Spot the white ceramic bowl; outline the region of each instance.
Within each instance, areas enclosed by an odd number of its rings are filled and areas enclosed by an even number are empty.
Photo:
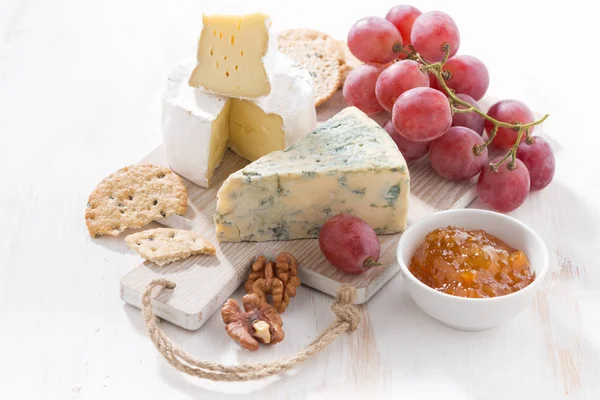
[[[402,235],[399,241],[397,252],[398,261],[405,280],[405,285],[414,301],[423,311],[444,324],[455,329],[472,331],[485,330],[496,326],[515,316],[531,303],[547,273],[549,263],[548,250],[539,235],[525,224],[511,217],[496,212],[474,209],[459,209],[435,213],[412,224]],[[467,229],[482,229],[502,240],[510,246],[524,252],[530,261],[531,268],[535,271],[536,277],[530,285],[512,294],[491,298],[465,298],[451,295],[434,290],[417,279],[408,269],[410,261],[419,245],[423,243],[427,234],[435,229],[447,227],[449,225]]]

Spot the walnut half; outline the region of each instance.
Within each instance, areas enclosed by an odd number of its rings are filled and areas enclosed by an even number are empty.
[[[270,262],[263,256],[259,256],[253,264],[251,273],[245,285],[245,289],[247,293],[254,293],[258,295],[261,300],[266,302],[270,294],[273,306],[278,312],[283,313],[289,304],[292,297],[296,296],[296,289],[301,283],[297,273],[297,261],[293,255],[287,252],[283,252],[276,257],[275,262]]]
[[[237,302],[233,299],[228,299],[223,306],[221,312],[223,320],[226,325],[225,328],[230,337],[247,349],[251,351],[256,351],[259,347],[259,341],[268,344],[274,344],[283,340],[284,334],[282,327],[283,323],[280,316],[272,306],[262,301],[257,294],[247,294],[242,299],[245,312],[241,310]]]

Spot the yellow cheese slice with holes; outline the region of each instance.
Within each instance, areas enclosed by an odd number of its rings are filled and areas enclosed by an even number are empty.
[[[244,98],[255,98],[267,95],[271,92],[270,72],[274,67],[275,40],[269,36],[270,21],[267,15],[259,13],[242,16],[228,15],[203,15],[203,27],[199,42],[197,54],[197,65],[189,80],[189,85],[213,93],[231,97]]]

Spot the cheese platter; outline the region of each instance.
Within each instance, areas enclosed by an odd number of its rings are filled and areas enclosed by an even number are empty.
[[[385,18],[367,17],[358,21],[349,32],[347,43],[310,29],[293,29],[272,35],[270,17],[261,13],[242,15],[205,15],[195,58],[183,59],[168,77],[163,99],[162,126],[163,144],[138,163],[124,168],[104,179],[90,196],[85,218],[91,236],[117,235],[129,228],[141,228],[153,220],[167,226],[126,236],[126,244],[147,260],[121,278],[121,299],[143,310],[150,332],[158,332],[155,315],[188,330],[198,330],[220,307],[228,334],[246,349],[256,351],[259,341],[273,344],[283,339],[281,318],[301,283],[337,298],[337,322],[343,331],[354,329],[360,316],[348,305],[365,303],[400,270],[406,275],[406,261],[396,255],[399,239],[407,227],[441,211],[464,208],[478,196],[498,212],[517,209],[531,190],[543,189],[553,178],[554,160],[550,147],[532,133],[548,116],[536,120],[525,104],[513,99],[492,103],[484,96],[490,81],[486,66],[475,57],[455,55],[460,41],[455,23],[447,14],[436,12],[422,14],[413,8],[399,7]],[[466,297],[492,297],[517,291],[536,281],[527,256],[491,234],[448,226],[430,232],[411,260],[409,279],[419,279],[428,289]],[[243,313],[231,295],[242,284],[245,290]],[[402,46],[402,30],[418,34],[411,38],[422,54],[411,45]],[[161,350],[161,333],[152,338],[166,358],[171,352]],[[150,302],[151,290],[158,286],[176,290],[159,291]],[[431,28],[437,23],[447,28],[443,36]],[[368,40],[375,32],[379,37],[377,46]],[[496,253],[491,259],[480,260],[491,251]]]
[[[159,293],[153,303],[156,315],[186,329],[197,330],[246,279],[253,257],[261,253],[274,254],[283,251],[289,251],[301,260],[298,271],[303,284],[333,296],[344,282],[357,288],[356,303],[361,304],[367,301],[400,270],[395,257],[395,247],[401,233],[380,236],[382,267],[376,267],[360,275],[346,274],[329,264],[320,252],[318,239],[304,239],[285,241],[222,243],[217,253],[218,260],[208,259],[204,256],[197,256],[161,267],[147,261],[132,270],[121,279],[121,298],[128,303],[140,308],[142,294],[148,283],[157,278],[169,278],[178,285],[179,290],[168,293]],[[408,224],[437,211],[467,207],[477,196],[473,181],[452,182],[442,178],[434,172],[426,159],[408,162],[412,187],[409,194]],[[189,206],[185,215],[172,215],[160,221],[163,225],[173,228],[194,230],[213,242],[216,238],[214,219],[217,192],[226,178],[246,166],[249,162],[228,150],[213,178],[213,184],[208,190],[184,179],[189,198]],[[327,103],[319,107],[317,117],[320,125],[346,106],[340,91]],[[164,149],[162,145],[139,162],[167,165]],[[379,115],[374,118],[383,124],[384,115]]]

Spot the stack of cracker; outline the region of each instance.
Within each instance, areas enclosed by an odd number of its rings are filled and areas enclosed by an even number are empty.
[[[126,229],[134,229],[143,227],[153,221],[162,219],[174,214],[183,215],[188,208],[188,195],[182,179],[167,167],[149,164],[139,164],[123,168],[103,179],[89,196],[85,216],[86,224],[91,237],[99,237],[104,235],[117,236]],[[125,237],[126,244],[147,260],[162,265],[187,258],[193,255],[215,255],[216,248],[200,235],[194,232],[167,228],[158,228],[135,233]]]
[[[278,39],[279,50],[287,55],[309,72],[313,79],[313,84],[315,95],[315,106],[319,106],[331,98],[342,85],[348,73],[362,62],[352,55],[345,41],[337,40],[322,32],[309,29],[290,29],[280,33]]]

